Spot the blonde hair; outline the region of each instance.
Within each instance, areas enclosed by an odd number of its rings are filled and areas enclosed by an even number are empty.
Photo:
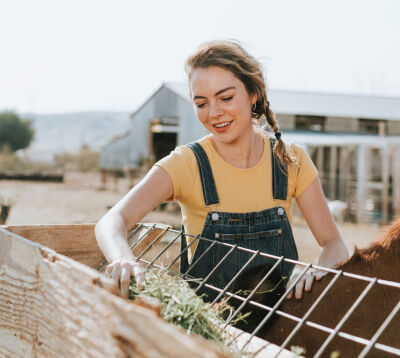
[[[280,129],[274,114],[270,108],[270,104],[267,98],[265,81],[260,63],[252,56],[236,41],[219,40],[207,42],[199,46],[191,56],[189,56],[185,63],[185,70],[190,82],[193,71],[197,68],[206,68],[212,66],[220,67],[228,70],[243,83],[249,95],[257,94],[257,101],[254,108],[252,108],[252,116],[257,120],[258,126],[262,117],[264,117],[275,135],[276,141],[274,148],[274,155],[283,163],[291,165],[294,161],[289,154],[283,141],[281,138]]]

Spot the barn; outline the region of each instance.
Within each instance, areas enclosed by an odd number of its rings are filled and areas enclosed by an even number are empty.
[[[283,90],[270,90],[269,100],[284,133],[284,141],[301,144],[307,149],[318,168],[326,196],[331,200],[340,200],[347,204],[345,219],[358,222],[378,222],[385,223],[395,216],[400,214],[400,98],[304,92]],[[100,166],[105,183],[107,173],[117,173],[124,170],[132,175],[140,168],[148,168],[156,161],[166,155],[177,146],[190,142],[206,134],[205,130],[196,118],[191,104],[186,85],[182,83],[164,83],[131,116],[130,131],[123,136],[115,139],[102,148],[100,155]]]
[[[100,168],[107,170],[117,170],[125,168],[135,169],[144,164],[151,164],[165,156],[178,145],[181,145],[196,139],[200,136],[205,135],[206,131],[197,120],[193,111],[185,85],[180,84],[165,83],[131,115],[131,121],[130,132],[120,138],[115,139],[102,148],[100,155]]]

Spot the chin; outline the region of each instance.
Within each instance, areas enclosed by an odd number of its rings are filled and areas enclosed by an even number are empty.
[[[213,138],[217,141],[224,144],[232,144],[236,142],[238,140],[239,136],[235,136],[227,133],[226,135],[224,134],[216,133],[212,133]]]

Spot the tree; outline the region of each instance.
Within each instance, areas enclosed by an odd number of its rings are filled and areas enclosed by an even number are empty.
[[[24,119],[12,111],[2,111],[0,114],[0,151],[5,150],[3,149],[8,148],[13,152],[18,151],[16,150],[27,148],[30,144],[34,137],[34,130],[32,126],[32,121],[28,119]]]

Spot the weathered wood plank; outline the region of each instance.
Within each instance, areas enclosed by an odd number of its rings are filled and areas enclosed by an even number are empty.
[[[222,352],[216,343],[205,341],[201,337],[187,336],[184,331],[163,321],[157,314],[158,310],[146,304],[130,302],[116,296],[118,291],[115,283],[103,275],[92,269],[39,244],[44,243],[65,251],[71,256],[78,251],[69,249],[83,243],[76,238],[86,238],[93,234],[94,225],[66,225],[12,227],[13,233],[0,228],[0,316],[0,357],[100,357],[226,357],[230,356]],[[139,245],[137,253],[144,249],[159,236],[157,242],[162,239],[163,226],[151,230]],[[280,348],[270,344],[256,357],[267,357],[277,353]],[[254,337],[248,349],[254,352],[264,346],[267,342]],[[230,328],[238,338],[239,346],[249,334]],[[26,234],[30,237],[36,239],[35,243],[14,234],[17,232]],[[282,357],[293,357],[292,353],[284,351]],[[139,230],[133,239],[143,236]]]
[[[2,226],[7,230],[23,237],[31,241],[35,242],[52,249],[61,254],[69,257],[88,266],[93,267],[104,257],[98,246],[95,238],[94,229],[95,224],[80,224],[78,225],[41,225],[19,226]]]
[[[150,251],[164,238],[166,234],[166,229],[170,226],[164,225],[161,228],[160,225],[157,227],[155,227],[149,230],[148,234],[137,244],[133,250],[133,253],[135,257],[139,256],[151,243],[152,245],[148,250]]]
[[[104,257],[97,244],[94,231],[95,224],[79,224],[75,225],[40,225],[18,226],[0,226],[3,228],[27,239],[52,249],[58,253],[64,255],[93,268],[97,266],[104,258]],[[167,226],[159,226],[149,230],[149,227],[144,227],[135,234],[131,241],[132,242],[147,232],[147,233],[133,251],[136,256],[140,254],[150,243],[160,235]],[[163,239],[165,235],[161,235],[153,246]]]
[[[0,324],[0,353],[5,357],[27,358],[34,357],[147,357],[228,357],[229,355],[219,352],[215,346],[197,337],[188,337],[182,330],[165,322],[151,311],[116,296],[103,289],[104,286],[113,287],[113,282],[101,274],[52,250],[30,242],[0,228]]]

